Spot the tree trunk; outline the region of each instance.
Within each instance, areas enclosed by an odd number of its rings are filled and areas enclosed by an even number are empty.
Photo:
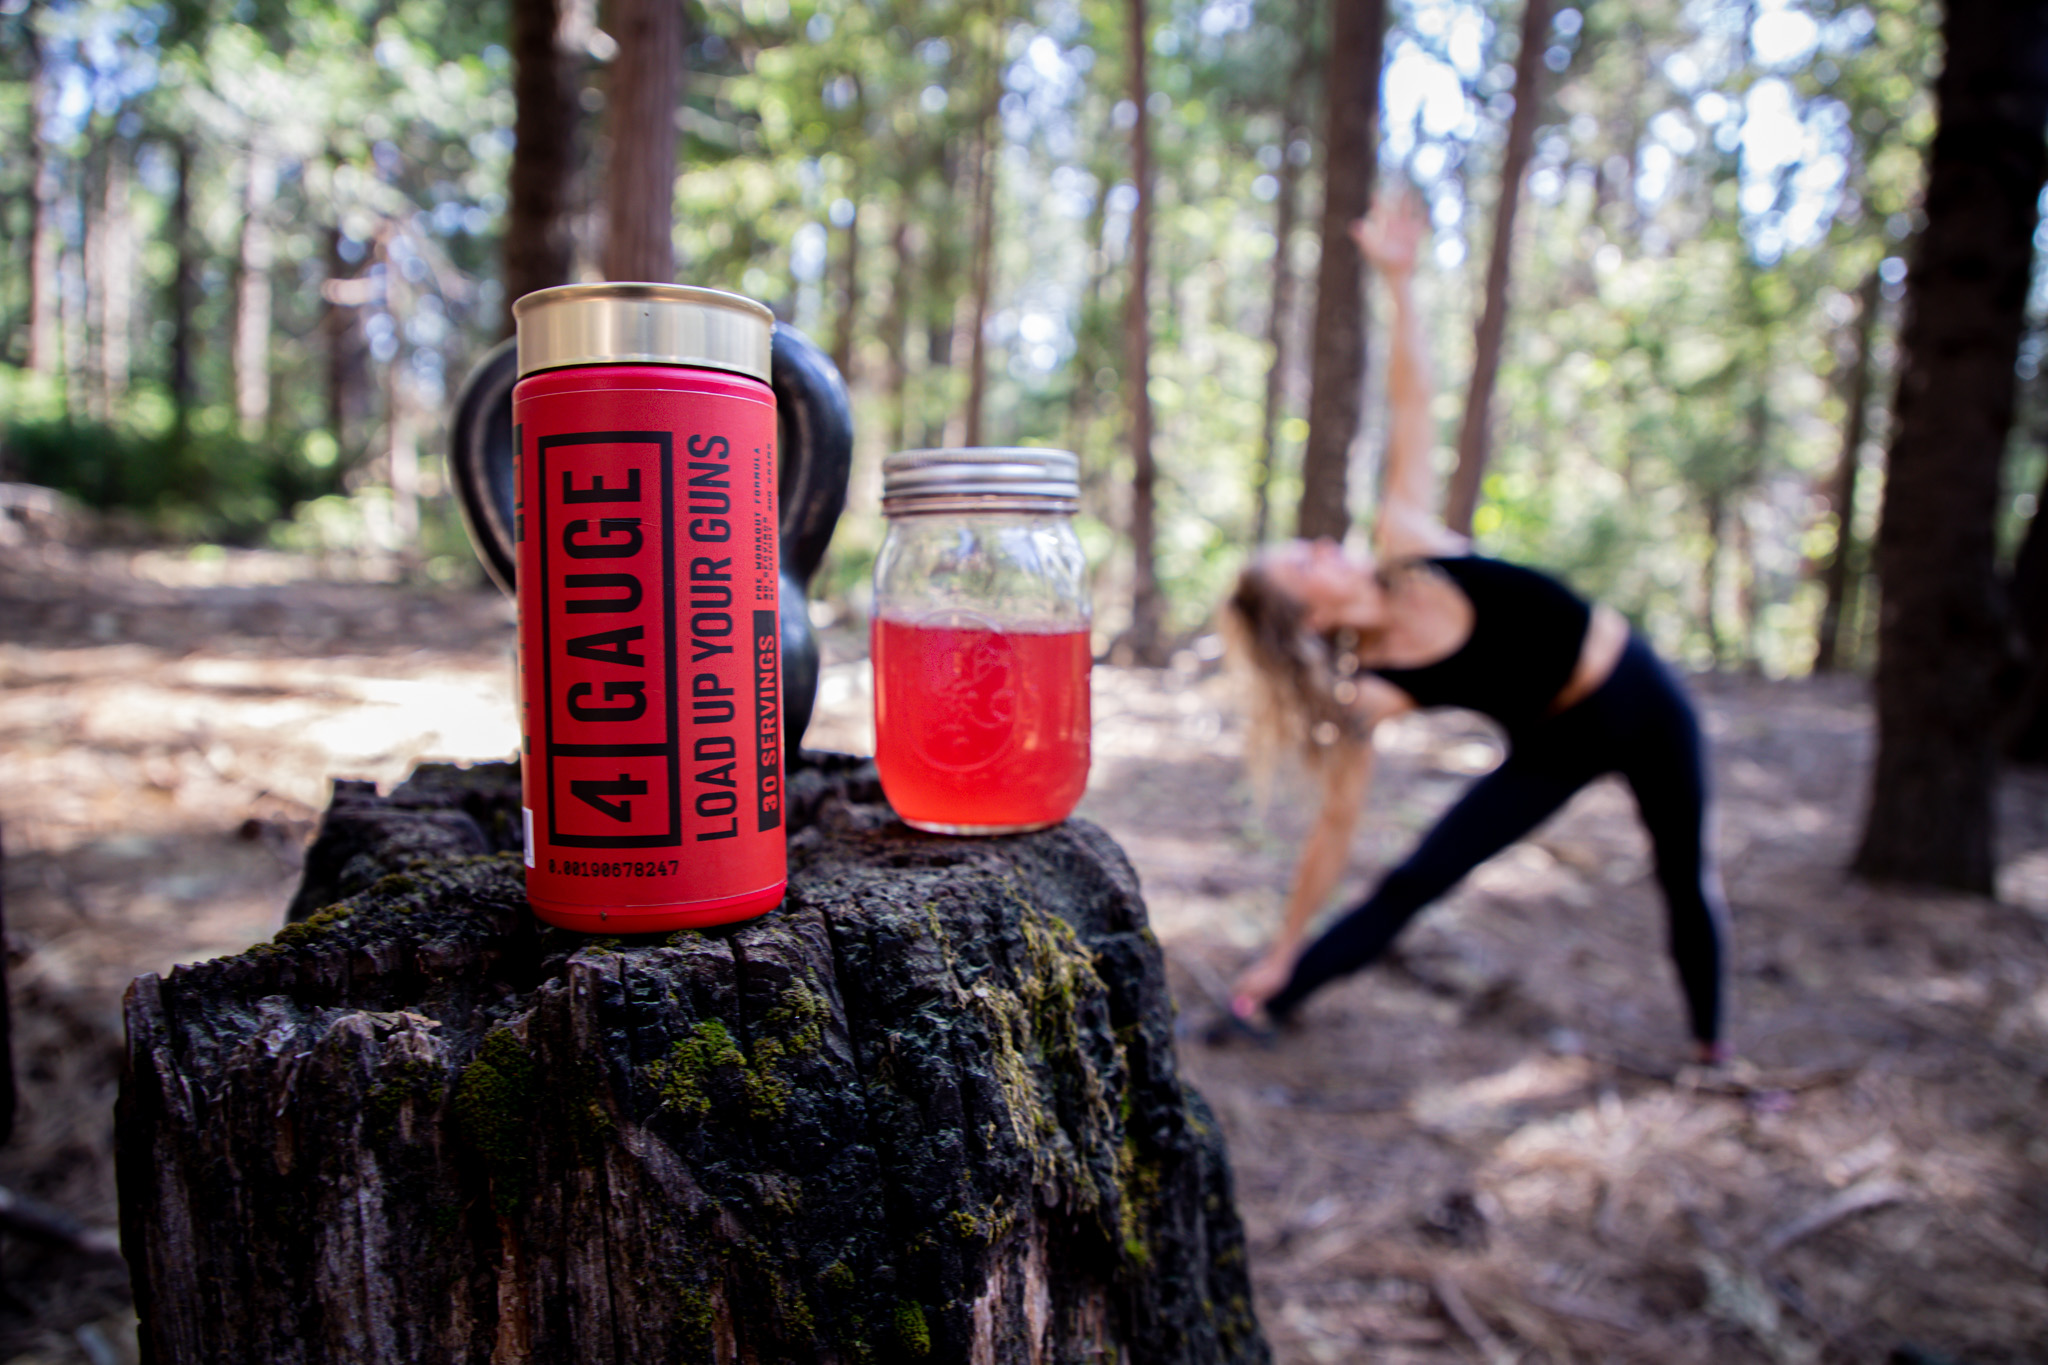
[[[1769,443],[1772,421],[1768,390],[1771,341],[1767,323],[1758,323],[1755,328],[1764,359],[1758,369],[1757,386],[1749,404],[1746,461],[1729,496],[1728,515],[1732,520],[1736,551],[1734,597],[1737,661],[1744,670],[1755,671],[1759,660],[1756,631],[1759,612],[1756,561],[1747,505],[1750,491],[1754,488],[1769,460]]]
[[[62,373],[65,414],[70,421],[89,415],[94,387],[89,365],[88,308],[94,281],[87,263],[89,229],[96,215],[91,202],[91,165],[94,158],[90,150],[73,164],[74,178],[64,187],[73,204],[80,230],[76,238],[64,241],[60,249],[58,314],[62,343]]]
[[[908,434],[908,332],[910,316],[909,295],[915,262],[911,223],[914,196],[909,185],[900,187],[891,238],[891,258],[894,268],[890,282],[888,312],[883,325],[887,362],[885,381],[890,450],[905,450]]]
[[[253,440],[261,436],[268,421],[270,401],[269,347],[272,295],[270,273],[273,255],[268,218],[276,191],[277,167],[274,155],[259,142],[249,152],[246,168],[231,359],[237,417],[243,437]]]
[[[6,954],[0,952],[0,1143],[5,1143],[13,1135],[18,1106],[18,1096],[11,1041],[11,1009]],[[0,942],[5,942],[6,932],[4,897],[5,879],[0,877]],[[4,848],[0,848],[0,871],[5,869]]]
[[[1302,0],[1300,50],[1282,116],[1281,151],[1275,221],[1276,251],[1267,337],[1271,352],[1262,412],[1259,462],[1254,478],[1253,546],[1263,545],[1269,537],[1271,487],[1277,464],[1277,432],[1285,395],[1285,380],[1288,363],[1287,340],[1293,323],[1295,286],[1290,250],[1298,212],[1300,168],[1291,151],[1305,129],[1299,105],[1308,88],[1313,47],[1308,36],[1313,27],[1314,0]]]
[[[831,354],[834,364],[848,384],[854,383],[857,327],[861,306],[861,233],[862,165],[853,159],[845,199],[849,215],[843,227],[843,248],[839,258],[838,304],[835,311],[834,334]],[[849,75],[854,92],[850,104],[850,137],[864,139],[866,134],[865,84],[858,75]]]
[[[994,214],[994,189],[998,157],[991,142],[984,140],[977,145],[975,221],[968,316],[964,328],[968,353],[967,391],[963,419],[963,443],[971,447],[983,444],[984,418],[987,384],[986,330],[992,290]],[[994,132],[994,117],[984,120],[985,136]]]
[[[79,169],[79,220],[82,226],[79,279],[82,292],[77,321],[78,361],[73,367],[81,386],[79,396],[86,414],[101,424],[109,420],[104,379],[105,285],[109,277],[107,259],[108,241],[104,205],[110,139],[94,134]]]
[[[58,267],[59,237],[55,207],[60,189],[59,174],[43,137],[42,116],[47,93],[40,38],[33,23],[24,25],[29,65],[26,142],[29,159],[30,216],[28,369],[41,375],[55,375],[58,364]]]
[[[2035,509],[2015,560],[2009,588],[2015,631],[2022,657],[2021,682],[2007,730],[2006,756],[2019,763],[2035,766],[2048,765],[2048,509],[2048,473],[2044,473],[2043,483],[2036,497]]]
[[[1483,476],[1490,455],[1491,403],[1501,360],[1511,271],[1514,225],[1541,104],[1542,56],[1551,16],[1551,0],[1525,0],[1514,88],[1514,105],[1505,149],[1481,316],[1475,333],[1474,368],[1459,436],[1457,463],[1449,484],[1444,519],[1448,528],[1469,536]]]
[[[137,266],[130,195],[130,159],[133,145],[121,139],[111,139],[106,150],[101,212],[104,275],[99,284],[101,307],[99,347],[100,406],[109,420],[117,415],[128,389],[131,362],[130,335],[133,323],[133,288]]]
[[[509,175],[503,258],[505,311],[500,335],[513,334],[511,303],[528,292],[570,282],[575,238],[572,229],[577,131],[581,119],[577,55],[563,39],[568,10],[563,0],[512,0],[510,20],[515,105],[514,144]]]
[[[1881,294],[1881,277],[1873,268],[1859,292],[1859,308],[1845,393],[1846,410],[1842,446],[1830,493],[1836,533],[1834,547],[1822,571],[1824,602],[1818,629],[1814,672],[1825,675],[1839,668],[1842,624],[1850,612],[1855,552],[1855,505],[1860,469],[1860,454],[1867,432],[1872,349]]]
[[[1707,526],[1707,557],[1702,569],[1701,628],[1708,639],[1715,668],[1719,670],[1726,667],[1725,641],[1719,618],[1719,588],[1725,555],[1726,496],[1720,489],[1708,491],[1704,502],[1703,513]]]
[[[1154,188],[1149,129],[1149,87],[1146,66],[1148,29],[1145,0],[1127,0],[1130,95],[1136,110],[1132,133],[1132,173],[1136,192],[1130,227],[1130,269],[1125,308],[1125,337],[1131,449],[1133,465],[1130,513],[1130,534],[1133,558],[1132,619],[1122,645],[1135,663],[1154,667],[1165,662],[1164,616],[1165,606],[1157,577],[1155,535],[1155,469],[1153,448],[1153,413],[1149,392],[1149,359],[1151,340],[1149,297],[1151,218]]]
[[[951,445],[957,405],[950,381],[934,372],[951,371],[960,303],[958,293],[959,263],[955,232],[949,230],[957,221],[963,194],[964,158],[951,143],[943,145],[937,153],[938,200],[928,218],[929,223],[947,225],[948,230],[926,234],[924,256],[923,320],[925,339],[925,385],[936,385],[946,404],[936,424],[931,418],[932,397],[923,398],[925,441],[936,428],[944,442]]]
[[[687,1362],[1043,1362],[1097,1359],[1177,1365],[1265,1362],[1220,1135],[1202,1100],[1179,1078],[1162,960],[1129,866],[1110,839],[1078,820],[1031,836],[963,841],[916,834],[890,818],[869,763],[830,759],[792,772],[791,893],[781,909],[747,924],[640,939],[594,939],[540,926],[523,900],[516,765],[423,769],[389,798],[339,782],[298,905],[326,907],[245,954],[138,980],[126,1000],[129,1045],[116,1126],[123,1224],[146,1360],[321,1365]]]
[[[335,442],[341,468],[352,466],[359,453],[356,443],[368,410],[368,348],[361,321],[361,305],[367,294],[364,282],[351,271],[341,251],[342,230],[332,226],[326,231],[326,281],[323,287],[323,330],[326,341],[326,400],[328,429]]]
[[[1325,186],[1312,361],[1308,440],[1303,453],[1302,492],[1296,523],[1299,536],[1342,539],[1351,527],[1347,488],[1350,451],[1359,431],[1367,351],[1361,258],[1349,235],[1349,225],[1367,211],[1376,174],[1376,131],[1385,22],[1384,0],[1334,0],[1326,89]]]
[[[677,158],[676,111],[681,91],[684,26],[682,0],[612,0],[610,35],[617,41],[608,104],[612,156],[607,171],[607,231],[602,270],[608,280],[670,282],[674,277],[672,230]]]
[[[1730,510],[1735,539],[1735,624],[1739,666],[1746,672],[1756,673],[1760,666],[1757,632],[1759,615],[1758,582],[1754,536],[1745,499],[1738,498]]]
[[[1101,249],[1101,209],[1091,211],[1086,239],[1097,245],[1089,254],[1089,267],[1079,302],[1074,354],[1070,369],[1073,379],[1068,401],[1066,445],[1079,452],[1090,446],[1089,434],[1103,396],[1098,377],[1105,357],[1095,322],[1101,316],[1103,291],[1109,275],[1108,253]]]
[[[392,498],[392,523],[398,556],[409,563],[419,553],[418,450],[412,419],[412,399],[405,334],[412,304],[411,291],[392,245],[403,231],[396,223],[388,223],[383,236],[384,306],[392,321],[396,340],[393,352],[384,369],[386,475]]]
[[[986,333],[992,290],[994,264],[995,190],[1000,158],[1001,131],[999,122],[1000,74],[1003,61],[1002,24],[991,14],[990,50],[985,56],[985,84],[974,147],[974,233],[970,273],[971,304],[965,330],[968,347],[968,383],[963,422],[963,444],[971,446],[983,445],[984,417],[987,383]]]
[[[1107,238],[1109,218],[1106,193],[1096,193],[1085,221],[1084,239],[1088,244],[1087,272],[1078,307],[1074,355],[1069,369],[1074,377],[1068,411],[1069,445],[1076,451],[1088,451],[1095,443],[1090,433],[1109,394],[1100,377],[1110,369],[1121,346],[1121,322],[1111,322],[1104,300],[1108,283],[1120,263],[1114,260]],[[1119,157],[1104,148],[1114,146],[1106,140],[1094,142],[1086,167],[1099,186],[1113,185],[1121,168]],[[1090,486],[1088,459],[1083,455],[1084,498]]]
[[[839,296],[831,355],[835,366],[850,385],[854,381],[853,366],[856,326],[860,296],[860,229],[858,199],[848,196],[851,212],[843,231],[843,248],[839,261]]]
[[[195,367],[197,340],[195,317],[198,300],[198,249],[193,228],[192,190],[196,167],[196,151],[190,138],[180,136],[175,147],[176,180],[170,211],[169,235],[175,258],[171,283],[171,320],[169,386],[175,438],[181,442],[189,431],[192,411],[196,401]]]
[[[1950,0],[1944,22],[1946,58],[1936,89],[1940,120],[1930,151],[1924,223],[1910,275],[1883,514],[1876,551],[1882,597],[1876,689],[1878,742],[1869,813],[1853,869],[1862,876],[1988,894],[1993,890],[1997,729],[2008,619],[1996,573],[1995,523],[2002,461],[2014,409],[2014,364],[2024,320],[2041,186],[2048,163],[2042,134],[2048,123],[2048,5]]]
[[[1650,59],[1642,23],[1632,19],[1624,24],[1620,38],[1626,45],[1626,61],[1630,77],[1624,97],[1623,130],[1618,140],[1623,149],[1623,172],[1620,184],[1614,188],[1624,207],[1620,226],[1630,242],[1640,241],[1643,225],[1643,210],[1637,196],[1644,125],[1643,108],[1651,73],[1657,69]]]

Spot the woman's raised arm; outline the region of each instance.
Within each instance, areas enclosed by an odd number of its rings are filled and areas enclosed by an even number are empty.
[[[1387,393],[1389,413],[1384,478],[1374,537],[1376,552],[1385,560],[1465,552],[1470,543],[1443,525],[1436,509],[1441,495],[1429,460],[1435,436],[1431,409],[1434,393],[1429,354],[1412,294],[1413,273],[1429,224],[1415,196],[1404,192],[1383,197],[1366,217],[1352,225],[1352,234],[1362,254],[1387,291],[1391,306]]]

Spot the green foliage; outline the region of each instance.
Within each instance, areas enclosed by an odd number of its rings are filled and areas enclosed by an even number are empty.
[[[159,533],[181,539],[253,543],[302,502],[331,490],[335,480],[296,450],[284,451],[219,430],[149,433],[126,427],[63,418],[17,423],[5,431],[5,465],[12,477],[55,488],[96,509],[137,513]]]
[[[217,0],[139,7],[98,0],[59,0],[0,13],[0,113],[11,149],[31,130],[59,195],[44,218],[61,272],[47,283],[70,298],[31,404],[10,403],[12,472],[71,491],[92,505],[137,514],[153,532],[183,538],[254,543],[304,501],[383,482],[388,400],[398,394],[415,440],[432,444],[451,381],[496,323],[494,206],[503,204],[511,104],[503,0],[476,6],[337,0],[229,5]],[[0,222],[11,269],[0,273],[0,361],[28,363],[34,196],[28,157],[0,156]],[[246,282],[243,258],[251,218],[260,219],[270,295],[260,387],[270,395],[264,419],[237,416],[237,336]],[[182,264],[191,282],[189,315],[181,331],[173,285]],[[275,189],[253,199],[258,152],[274,170]],[[336,277],[357,282],[338,311],[322,291]],[[331,346],[345,317],[351,353],[337,358]],[[119,305],[131,322],[117,338],[108,310]]]
[[[1494,419],[1494,458],[1475,528],[1485,549],[1549,565],[1628,612],[1666,650],[1696,665],[1742,662],[1779,675],[1806,668],[1820,604],[1809,548],[1834,538],[1815,539],[1812,491],[1830,477],[1841,439],[1844,364],[1857,287],[1882,258],[1900,251],[1920,177],[1920,145],[1932,128],[1926,81],[1937,26],[1928,7],[1911,0],[1856,7],[1794,6],[1818,25],[1810,61],[1776,68],[1745,53],[1733,11],[1711,26],[1632,0],[1601,0],[1585,7],[1585,29],[1555,94],[1557,120],[1540,135]],[[1833,161],[1771,164],[1745,138],[1746,112],[1773,100],[1781,82],[1783,111],[1828,144]],[[1439,280],[1438,313],[1468,318],[1478,305],[1469,260],[1464,277]],[[1454,382],[1469,342],[1458,324],[1438,332],[1444,374]],[[1799,191],[1800,176],[1836,173],[1834,196]],[[1873,532],[1872,505],[1851,510],[1859,537]],[[1656,167],[1655,198],[1640,179]]]
[[[106,372],[104,299],[95,278],[43,374],[28,375],[32,159],[0,156],[0,392],[16,471],[184,535],[255,539],[326,553],[385,547],[393,525],[387,450],[438,450],[451,389],[504,319],[496,278],[513,118],[505,0],[463,7],[432,0],[181,0],[152,7],[57,0],[0,12],[0,124],[16,142],[33,127],[60,187],[63,278],[88,280],[86,229],[107,213],[110,167],[126,167],[133,309],[125,391]],[[1522,200],[1480,543],[1561,569],[1691,660],[1801,669],[1817,600],[1810,563],[1837,535],[1820,503],[1842,428],[1844,341],[1858,284],[1910,237],[1940,55],[1932,0],[1791,0],[1777,7],[1586,0],[1558,8],[1546,44],[1536,152]],[[984,441],[1069,446],[1083,457],[1083,522],[1104,633],[1120,627],[1130,589],[1127,309],[1131,162],[1126,0],[1005,0],[989,5],[746,0],[691,10],[674,233],[680,279],[755,295],[849,360],[858,452],[850,508],[815,596],[858,609],[881,530],[874,467],[889,448],[957,441],[968,388],[976,184],[988,135],[996,212],[985,349]],[[1149,0],[1146,42],[1154,184],[1150,388],[1157,429],[1157,561],[1176,633],[1199,632],[1247,551],[1262,431],[1278,431],[1272,525],[1293,524],[1318,238],[1324,10],[1301,0]],[[1380,167],[1413,183],[1433,207],[1440,249],[1424,280],[1447,439],[1459,418],[1499,181],[1521,9],[1495,0],[1395,0],[1387,41]],[[269,415],[258,425],[236,415],[233,354],[250,213],[270,227]],[[601,199],[607,39],[591,32],[584,47],[581,203]],[[419,559],[443,574],[467,557],[432,461],[422,461]],[[1267,414],[1268,326],[1280,263],[1296,281],[1279,411]],[[2018,437],[2007,544],[2030,516],[2038,438]],[[1370,396],[1351,510],[1369,518],[1379,410]],[[1283,166],[1300,167],[1297,226],[1278,241],[1275,198]],[[275,200],[251,210],[253,152],[276,159]],[[185,333],[172,326],[180,260],[197,286]],[[1868,539],[1880,482],[1872,476],[1849,525]],[[600,224],[578,218],[579,271],[591,272]],[[177,234],[180,164],[190,165],[186,235]],[[1384,340],[1372,334],[1369,394]]]

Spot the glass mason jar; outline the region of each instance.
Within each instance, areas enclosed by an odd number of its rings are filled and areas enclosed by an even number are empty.
[[[875,566],[871,653],[874,676],[877,763],[885,794],[901,819],[917,828],[945,834],[997,834],[1042,828],[1066,819],[1083,794],[1090,762],[1090,612],[1081,547],[1070,521],[1078,502],[1078,459],[1070,452],[1020,448],[963,448],[898,452],[883,463],[883,508],[889,527]]]

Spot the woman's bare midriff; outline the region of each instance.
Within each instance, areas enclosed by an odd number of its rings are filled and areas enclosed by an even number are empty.
[[[1627,645],[1629,630],[1626,620],[1614,609],[1603,604],[1595,604],[1574,671],[1549,708],[1550,714],[1559,714],[1595,692],[1612,673]]]

